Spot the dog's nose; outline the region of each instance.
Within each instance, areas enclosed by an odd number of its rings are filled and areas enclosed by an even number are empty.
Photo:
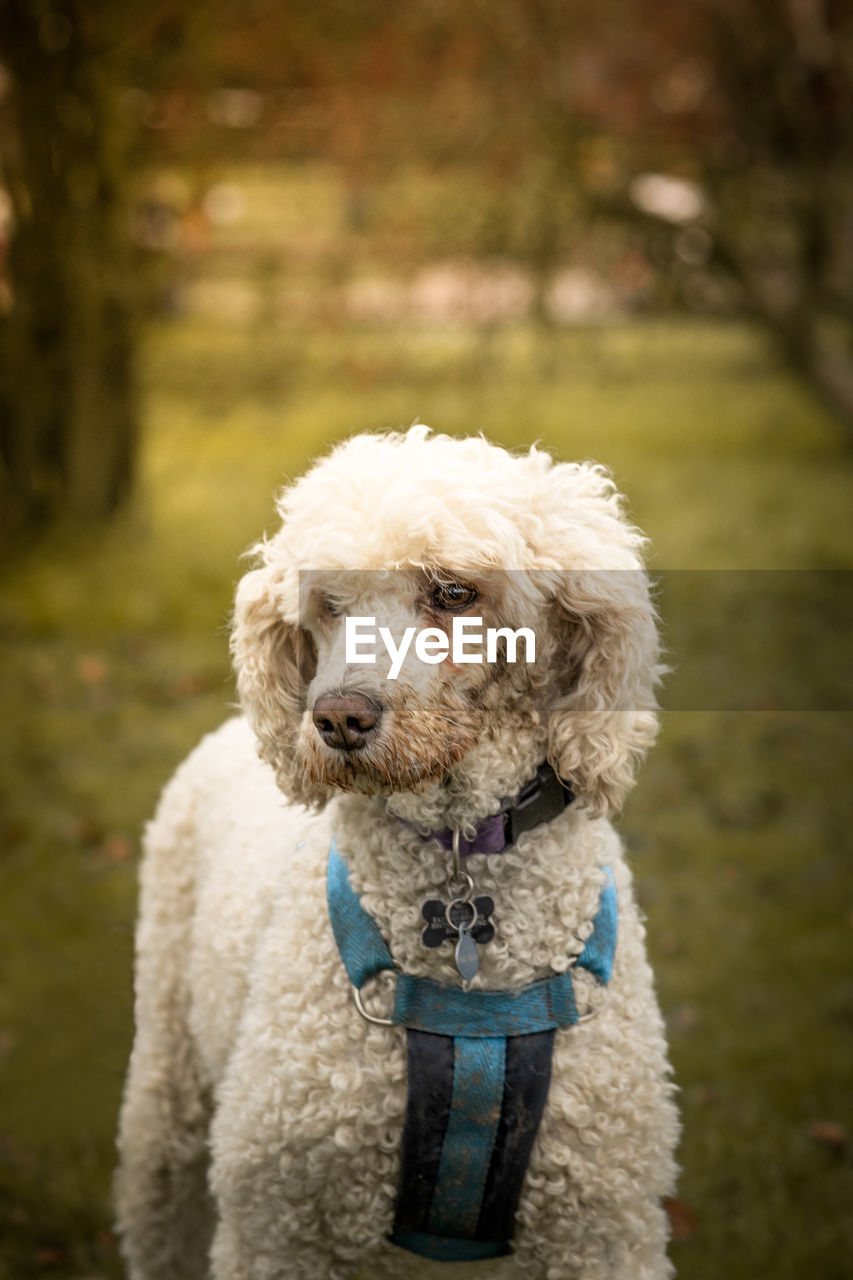
[[[320,735],[328,746],[342,750],[356,750],[363,747],[368,736],[378,725],[382,714],[382,707],[372,699],[358,692],[328,693],[318,698],[314,705],[313,716],[314,723]]]

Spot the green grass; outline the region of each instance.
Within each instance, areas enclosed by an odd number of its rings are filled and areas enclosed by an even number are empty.
[[[104,535],[61,533],[4,569],[0,610],[3,638],[0,929],[0,1279],[118,1277],[121,1273],[109,1228],[109,1187],[116,1113],[131,1033],[131,944],[139,831],[172,767],[198,738],[229,712],[226,620],[243,550],[273,522],[271,491],[332,441],[351,432],[423,421],[450,432],[480,431],[511,446],[539,440],[565,458],[591,457],[610,465],[654,545],[654,565],[663,569],[850,569],[853,556],[849,520],[853,467],[832,426],[777,366],[762,339],[746,327],[664,323],[545,335],[525,326],[482,334],[460,329],[232,328],[185,319],[151,329],[143,352],[146,429],[140,488],[134,507]],[[787,710],[783,695],[768,711],[668,711],[661,738],[621,821],[632,848],[683,1106],[682,1238],[672,1246],[681,1275],[693,1280],[851,1276],[853,1005],[853,873],[850,852],[851,712]],[[718,661],[714,629],[685,632]],[[847,1142],[812,1136],[822,1121],[846,1127]]]

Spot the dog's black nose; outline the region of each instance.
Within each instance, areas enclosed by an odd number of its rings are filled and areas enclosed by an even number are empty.
[[[314,723],[320,735],[328,746],[342,750],[356,750],[364,746],[368,736],[378,725],[382,714],[382,708],[377,702],[363,694],[352,691],[344,693],[327,693],[318,698],[314,705],[313,716]]]

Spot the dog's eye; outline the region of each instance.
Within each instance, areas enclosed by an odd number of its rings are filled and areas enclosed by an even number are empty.
[[[338,617],[341,612],[341,608],[339,602],[324,595],[322,598],[322,610],[331,617]]]
[[[478,598],[478,593],[475,588],[455,582],[439,583],[434,588],[432,594],[432,602],[437,609],[457,611],[472,605]]]

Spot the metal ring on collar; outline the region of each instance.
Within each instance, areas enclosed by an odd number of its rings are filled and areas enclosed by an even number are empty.
[[[460,839],[461,833],[459,827],[453,829],[452,844],[453,873],[451,879],[458,879],[460,875]]]
[[[463,871],[461,871],[451,876],[447,884],[447,888],[454,902],[459,901],[468,902],[474,891],[474,881],[470,874]],[[465,887],[463,893],[457,893],[456,890],[461,886]]]

